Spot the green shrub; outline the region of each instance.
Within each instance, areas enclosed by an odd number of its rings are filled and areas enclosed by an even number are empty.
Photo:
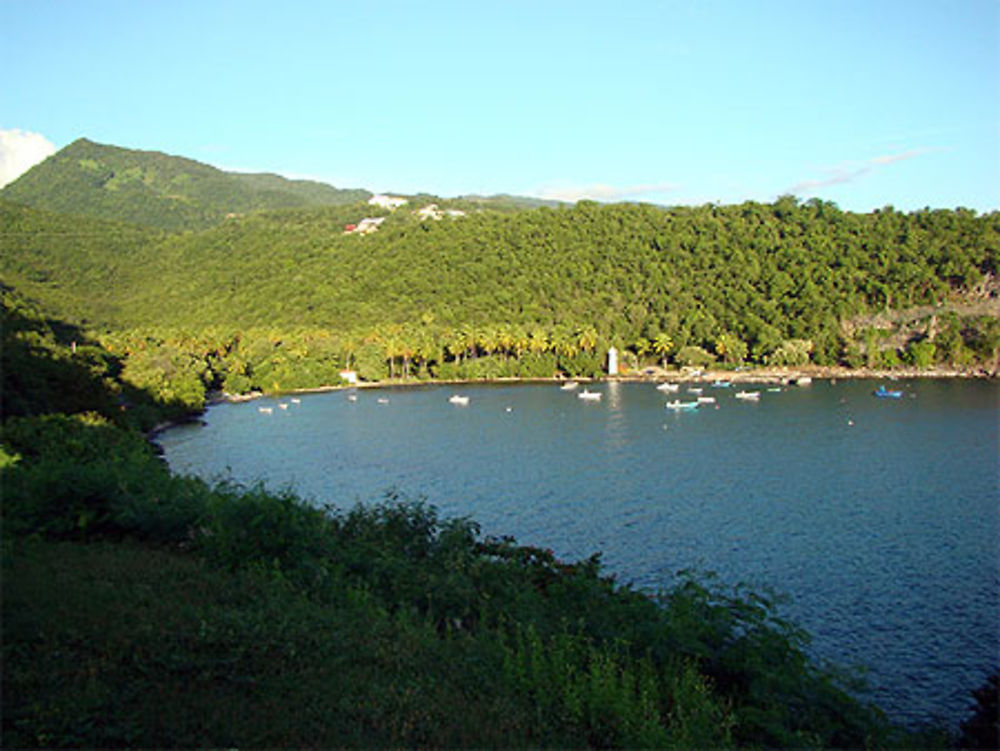
[[[679,365],[683,367],[705,367],[715,362],[715,357],[706,350],[700,347],[692,345],[681,347],[674,356],[674,361]]]
[[[909,364],[918,368],[928,368],[934,365],[936,353],[936,347],[933,342],[925,339],[918,339],[910,342],[907,346],[904,356],[904,360]]]
[[[604,371],[604,364],[602,356],[596,352],[583,351],[571,356],[563,354],[558,357],[558,368],[567,375],[572,377],[593,378],[600,378]]]
[[[789,339],[784,341],[775,351],[770,354],[766,360],[767,364],[779,366],[800,366],[808,364],[810,360],[810,355],[813,350],[813,344],[810,340],[796,339]]]
[[[269,570],[291,579],[301,586],[320,586],[330,573],[329,564],[333,540],[329,533],[327,519],[324,513],[303,503],[289,492],[269,492],[260,486],[251,488],[222,484],[207,493],[201,516],[197,521],[196,547],[214,564],[235,570],[247,567]]]

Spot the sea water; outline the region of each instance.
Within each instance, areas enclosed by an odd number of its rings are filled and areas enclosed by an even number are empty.
[[[174,471],[294,489],[303,497],[344,507],[379,499],[390,489],[435,505],[443,516],[469,516],[481,524],[485,534],[512,534],[522,543],[552,548],[561,558],[578,559],[601,551],[606,570],[634,586],[653,590],[669,585],[679,569],[713,571],[725,582],[767,588],[788,596],[783,613],[812,635],[811,654],[843,666],[866,666],[871,696],[893,719],[911,725],[934,720],[955,727],[971,707],[971,693],[1000,662],[1000,491],[998,487],[998,428],[1000,385],[978,381],[915,380],[888,384],[905,392],[901,399],[874,398],[872,381],[814,382],[811,386],[704,388],[717,401],[683,413],[664,408],[668,399],[694,400],[694,393],[663,394],[647,383],[602,383],[588,387],[602,398],[590,402],[552,385],[426,386],[334,392],[212,406],[201,425],[178,426],[158,436]],[[734,398],[738,390],[761,390],[759,403]],[[448,402],[455,393],[470,396],[465,406]]]

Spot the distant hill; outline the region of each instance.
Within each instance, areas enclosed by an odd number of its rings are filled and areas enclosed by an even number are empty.
[[[572,204],[555,200],[537,198],[533,197],[518,196],[507,194],[498,194],[487,196],[471,194],[460,196],[457,200],[482,207],[498,210],[522,210],[543,207],[557,208],[563,206],[568,206]]]
[[[143,271],[155,257],[155,243],[168,235],[164,231],[126,223],[47,211],[0,200],[0,283],[46,302],[46,311],[59,318],[80,323],[114,320],[119,314],[121,296],[135,288],[137,274],[141,280]]]
[[[95,143],[86,139],[78,139],[30,170],[0,191],[0,198],[37,208],[170,230],[201,229],[221,223],[229,216],[267,209],[351,204],[366,200],[372,193],[362,189],[339,189],[316,181],[290,180],[271,174],[247,174],[227,172],[193,160],[153,151],[140,151]]]

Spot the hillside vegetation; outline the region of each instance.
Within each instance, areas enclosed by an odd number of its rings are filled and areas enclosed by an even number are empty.
[[[169,230],[199,229],[219,223],[231,215],[271,208],[319,205],[334,205],[366,200],[371,194],[363,189],[340,190],[319,182],[303,180],[290,180],[271,174],[250,174],[226,172],[193,160],[149,151],[138,151],[100,144],[80,138],[0,190],[0,198],[33,207],[71,214],[114,220]]]
[[[67,320],[87,324],[101,344],[126,357],[144,389],[180,379],[184,392],[282,390],[334,384],[342,368],[355,368],[365,379],[599,376],[607,346],[617,346],[627,366],[843,365],[851,368],[944,367],[997,372],[1000,349],[1000,300],[997,296],[1000,215],[957,210],[928,210],[904,214],[888,208],[865,215],[842,212],[831,204],[785,198],[774,203],[668,209],[645,205],[579,205],[508,212],[468,208],[464,215],[420,220],[414,203],[391,212],[362,204],[257,212],[198,232],[159,233],[0,203],[0,226],[6,250],[0,262],[0,279]],[[362,236],[343,229],[377,213],[385,218],[377,232]]]

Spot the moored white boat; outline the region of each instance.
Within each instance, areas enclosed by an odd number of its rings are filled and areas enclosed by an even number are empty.
[[[697,401],[689,402],[682,402],[679,400],[674,400],[665,404],[666,409],[679,410],[694,410],[698,408],[699,404]]]
[[[462,396],[456,394],[449,397],[448,401],[452,404],[461,406],[465,406],[469,404],[470,397],[466,396]]]
[[[672,393],[679,391],[679,384],[665,382],[657,385],[656,389],[663,392]]]
[[[697,400],[697,404],[711,404],[716,403],[716,398],[711,396],[699,396]]]
[[[560,387],[561,390],[573,390],[577,388],[579,384],[575,381],[570,381],[563,383]]]
[[[591,392],[585,389],[578,394],[578,398],[585,400],[592,401],[597,401],[601,399],[602,395],[600,392]]]
[[[752,401],[759,401],[760,397],[760,391],[740,391],[735,394],[735,397],[738,399]]]
[[[694,394],[699,394],[703,393],[703,388],[699,387],[691,387],[687,389],[688,392]]]

